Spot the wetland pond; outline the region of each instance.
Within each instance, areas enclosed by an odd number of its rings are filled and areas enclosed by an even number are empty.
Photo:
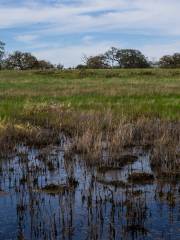
[[[126,164],[109,166],[105,165],[97,166],[89,166],[85,160],[81,157],[75,154],[72,158],[65,157],[64,144],[60,146],[51,146],[40,150],[21,145],[17,146],[14,154],[0,160],[0,239],[6,240],[15,239],[39,239],[53,239],[91,240],[138,239],[180,239],[180,187],[178,181],[164,180],[160,179],[151,168],[150,161],[150,153],[139,148],[132,149],[123,154],[122,158],[127,159]]]

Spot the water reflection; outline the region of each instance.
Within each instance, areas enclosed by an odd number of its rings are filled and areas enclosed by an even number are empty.
[[[51,147],[39,150],[35,149],[30,149],[24,146],[18,146],[13,157],[2,159],[0,163],[0,239],[81,239],[79,240],[108,239],[180,239],[180,200],[179,196],[180,192],[179,184],[174,182],[165,182],[156,178],[153,182],[144,184],[128,182],[128,175],[134,172],[145,172],[153,175],[149,162],[149,155],[136,151],[137,157],[127,165],[121,166],[102,166],[89,167],[78,155],[72,159],[64,158],[64,151],[63,147]]]

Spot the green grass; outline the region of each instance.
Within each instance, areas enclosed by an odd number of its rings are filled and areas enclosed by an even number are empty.
[[[79,70],[51,71],[47,72],[37,71],[0,71],[0,118],[7,121],[18,120],[22,120],[25,109],[31,105],[36,106],[43,104],[49,105],[56,104],[64,104],[65,107],[70,105],[72,109],[80,111],[87,111],[92,110],[105,111],[111,109],[117,115],[122,116],[133,117],[142,116],[159,117],[164,119],[179,120],[180,116],[180,70],[176,69],[148,69],[120,70]]]

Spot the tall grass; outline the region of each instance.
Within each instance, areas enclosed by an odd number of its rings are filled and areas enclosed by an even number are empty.
[[[156,69],[140,70],[136,69],[134,70],[84,70],[80,71],[76,70],[52,71],[47,72],[39,71],[0,71],[0,117],[1,121],[0,132],[0,143],[2,152],[12,150],[13,146],[19,142],[23,142],[30,145],[37,145],[39,146],[58,143],[59,139],[59,133],[62,132],[70,137],[71,141],[71,147],[68,154],[77,152],[85,155],[88,160],[100,161],[104,150],[108,152],[113,162],[122,152],[123,148],[137,145],[146,146],[150,146],[153,150],[152,166],[167,166],[166,162],[170,160],[173,151],[173,161],[177,163],[170,166],[177,166],[180,142],[180,70],[176,69],[170,70]],[[166,161],[164,161],[163,148],[167,152],[166,157]]]

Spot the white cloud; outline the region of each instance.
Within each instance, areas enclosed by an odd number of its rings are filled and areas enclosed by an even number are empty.
[[[94,37],[90,35],[87,35],[82,38],[82,42],[85,44],[92,44],[92,43],[94,39]]]
[[[139,49],[151,59],[156,58],[157,61],[161,56],[166,55],[172,54],[178,52],[180,52],[180,41],[174,41],[174,42],[166,44],[151,44],[143,46],[139,46]]]
[[[76,32],[104,31],[108,31],[112,30],[117,31],[142,31],[147,34],[151,33],[176,35],[180,35],[180,30],[179,26],[180,22],[180,17],[179,13],[180,5],[180,0],[151,0],[147,1],[141,0],[112,0],[114,1],[106,0],[82,0],[80,1],[76,1],[76,4],[62,4],[50,5],[36,4],[35,7],[27,5],[18,7],[5,7],[1,6],[0,11],[0,28],[5,28],[23,26],[40,23],[44,25],[40,33],[49,34],[60,34]]]
[[[33,42],[34,41],[38,39],[38,36],[36,35],[32,35],[28,34],[30,35],[20,35],[15,37],[15,40],[26,43],[28,43],[28,44]]]
[[[118,44],[115,42],[111,42],[105,41],[103,42],[93,42],[90,44],[83,43],[81,44],[68,46],[66,47],[61,47],[49,48],[37,51],[34,51],[33,54],[40,59],[43,59],[50,60],[54,63],[60,63],[65,64],[63,65],[67,67],[71,66],[75,66],[80,63],[82,63],[82,59],[83,55],[87,55],[87,56],[99,54],[103,53],[111,46],[116,46],[123,47],[123,45]]]

